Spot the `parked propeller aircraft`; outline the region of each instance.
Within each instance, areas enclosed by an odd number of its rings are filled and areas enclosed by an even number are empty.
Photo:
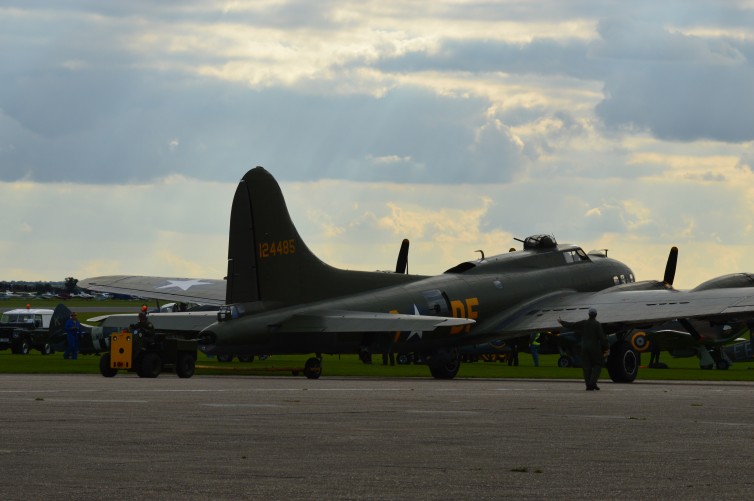
[[[739,341],[725,347],[724,349],[725,355],[729,360],[739,362],[749,362],[754,361],[754,340],[750,334],[750,341]]]
[[[672,289],[672,280],[636,282],[630,267],[607,256],[607,251],[585,253],[578,245],[559,245],[551,235],[536,235],[525,239],[521,250],[459,263],[437,277],[396,273],[349,271],[334,268],[320,261],[303,242],[291,220],[279,185],[265,169],[258,167],[247,172],[239,184],[231,208],[227,281],[128,276],[93,277],[78,284],[86,289],[176,301],[220,305],[221,309],[200,333],[206,352],[214,354],[265,354],[316,353],[306,364],[308,377],[319,377],[322,354],[379,352],[413,353],[425,360],[434,378],[454,378],[459,369],[461,347],[499,339],[509,339],[533,332],[562,330],[557,318],[573,321],[585,318],[590,307],[595,307],[612,343],[608,367],[612,380],[622,382],[634,381],[641,357],[629,342],[631,333],[678,319],[718,326],[732,325],[754,316],[754,289],[741,286],[743,274],[718,277],[688,292]]]

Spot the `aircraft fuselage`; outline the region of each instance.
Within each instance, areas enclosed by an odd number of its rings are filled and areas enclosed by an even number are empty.
[[[633,273],[625,264],[600,254],[587,255],[576,246],[564,245],[546,250],[526,250],[507,253],[476,261],[463,263],[441,275],[429,277],[421,276],[393,275],[396,284],[356,294],[302,304],[282,305],[259,302],[236,305],[237,317],[213,324],[205,331],[215,337],[208,350],[212,353],[261,353],[286,351],[287,345],[293,353],[341,353],[356,352],[367,346],[375,352],[390,350],[397,352],[420,351],[477,343],[501,338],[499,328],[513,312],[520,312],[523,305],[553,294],[565,291],[592,292],[634,281]],[[310,326],[303,332],[297,330],[292,318],[305,318],[308,312],[337,311],[343,310],[461,318],[473,319],[475,324],[439,328],[433,331],[369,333],[361,332],[328,332],[324,326],[315,336],[311,332],[317,326]],[[510,338],[523,333],[506,332],[505,337]]]

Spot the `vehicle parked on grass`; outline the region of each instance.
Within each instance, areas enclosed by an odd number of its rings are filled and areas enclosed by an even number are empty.
[[[53,334],[49,329],[54,316],[54,309],[36,309],[26,308],[6,311],[0,318],[0,351],[10,348],[13,354],[28,354],[31,349],[37,349],[43,354],[49,354],[53,353],[51,338]]]

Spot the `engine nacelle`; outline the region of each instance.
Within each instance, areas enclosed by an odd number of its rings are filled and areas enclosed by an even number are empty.
[[[754,287],[754,275],[747,273],[736,273],[732,274],[720,276],[704,282],[692,290],[693,292],[706,290],[728,288]]]

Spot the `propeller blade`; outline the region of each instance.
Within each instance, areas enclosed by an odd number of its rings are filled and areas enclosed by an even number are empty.
[[[402,242],[397,260],[395,272],[401,274],[407,273],[408,269],[408,262],[409,240],[405,238]]]
[[[664,275],[664,283],[671,286],[673,285],[674,277],[675,277],[678,255],[678,247],[673,246],[670,251],[667,262]]]

